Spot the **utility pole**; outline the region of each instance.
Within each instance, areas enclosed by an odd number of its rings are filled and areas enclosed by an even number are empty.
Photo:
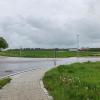
[[[77,34],[77,51],[79,51],[79,44],[80,40],[79,42],[79,36],[81,35]]]
[[[20,58],[22,54],[22,47],[20,45]]]
[[[57,63],[56,62],[56,47],[54,50],[54,65],[55,67]]]
[[[79,39],[80,35],[78,33],[77,36],[77,60],[79,56],[79,47],[80,49],[79,45],[79,41],[80,43]]]

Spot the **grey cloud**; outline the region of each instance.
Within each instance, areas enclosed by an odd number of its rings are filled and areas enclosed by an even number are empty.
[[[68,47],[76,47],[76,35],[79,34],[80,34],[80,46],[88,46],[99,47],[100,43],[99,39],[100,37],[100,23],[99,19],[100,15],[99,11],[100,7],[96,5],[100,4],[97,0],[88,0],[75,0],[77,1],[69,0],[65,1],[65,0],[62,1],[58,0],[55,1],[51,0],[46,0],[48,1],[42,0],[22,0],[21,2],[16,0],[16,7],[15,4],[12,0],[7,1],[5,0],[8,9],[10,13],[6,13],[2,15],[2,13],[1,12],[0,20],[0,35],[5,37],[8,41],[10,45],[11,48],[19,48],[20,46],[27,47],[44,47],[48,48],[59,47],[59,48],[63,47],[67,48]],[[2,9],[4,8],[0,7],[0,11]],[[88,13],[91,12],[91,14]],[[1,17],[1,16],[5,16],[3,17]],[[10,8],[8,7],[11,6]],[[12,10],[10,9],[13,8]],[[18,5],[19,3],[19,7]],[[22,8],[21,6],[22,4]]]

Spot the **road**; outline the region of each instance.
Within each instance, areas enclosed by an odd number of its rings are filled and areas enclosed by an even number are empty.
[[[30,58],[32,59],[28,58],[14,58],[4,57],[0,57],[0,66],[1,76],[9,75],[13,74],[17,74],[13,76],[11,76],[12,80],[10,84],[6,85],[3,89],[0,90],[0,100],[49,100],[48,97],[41,88],[40,83],[40,81],[46,71],[53,67],[54,67],[54,59],[50,58],[52,59],[48,59],[44,58],[46,59],[38,58],[40,59]],[[64,64],[68,64],[73,63],[79,61],[79,62],[92,61],[100,61],[100,58],[77,58],[73,57],[73,58],[56,59],[57,61],[57,65]],[[15,73],[25,71],[27,70],[31,70],[29,71],[18,74]],[[35,70],[32,70],[33,69]]]
[[[3,77],[9,75],[16,75],[14,74],[18,73],[31,70],[35,70],[41,68],[50,68],[54,66],[54,63],[55,59],[53,58],[24,58],[10,57],[0,57],[0,77]],[[67,58],[69,59],[56,58],[56,61],[57,65],[63,64],[67,62],[75,61],[77,59],[75,58]]]
[[[26,71],[33,70],[41,68],[49,68],[47,67],[52,68],[54,65],[54,61],[55,59],[53,58],[25,58],[9,57],[0,57],[0,77],[3,77],[9,75],[14,75],[14,74]],[[79,58],[73,57],[71,58],[56,58],[56,62],[57,65],[70,63],[77,62],[77,61],[82,62],[90,60],[93,61],[99,61],[100,59],[100,58],[88,58],[90,57],[84,58]]]

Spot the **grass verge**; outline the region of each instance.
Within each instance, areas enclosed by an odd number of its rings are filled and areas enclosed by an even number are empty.
[[[44,84],[46,88],[49,92],[50,95],[54,97],[54,100],[100,100],[100,62],[86,62],[84,63],[77,63],[69,65],[62,65],[47,72],[46,73],[43,79]]]
[[[10,83],[11,79],[12,78],[7,77],[7,78],[0,79],[0,89],[2,89],[6,84]]]
[[[44,50],[38,51],[39,50],[35,51],[27,51],[29,50],[25,51],[24,50],[20,52],[20,51],[15,50],[13,51],[6,51],[0,52],[0,55],[3,56],[18,57],[28,57],[32,58],[30,57],[39,58],[54,58],[54,51],[53,50],[49,51]],[[76,57],[77,56],[77,52],[71,51],[56,51],[56,57],[59,58],[74,57]],[[94,56],[100,56],[100,52],[92,52],[87,51],[83,52],[79,52],[78,56],[83,57]]]

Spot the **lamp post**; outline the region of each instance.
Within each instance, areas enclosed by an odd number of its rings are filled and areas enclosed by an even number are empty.
[[[20,58],[22,54],[22,47],[20,45]]]
[[[79,42],[79,36],[81,35],[77,34],[77,50],[79,50],[79,44],[80,40]]]
[[[54,65],[55,67],[57,63],[56,62],[56,47],[54,50]]]
[[[78,61],[79,53],[79,41],[80,43],[79,39],[80,35],[78,33],[77,36],[77,59]]]

